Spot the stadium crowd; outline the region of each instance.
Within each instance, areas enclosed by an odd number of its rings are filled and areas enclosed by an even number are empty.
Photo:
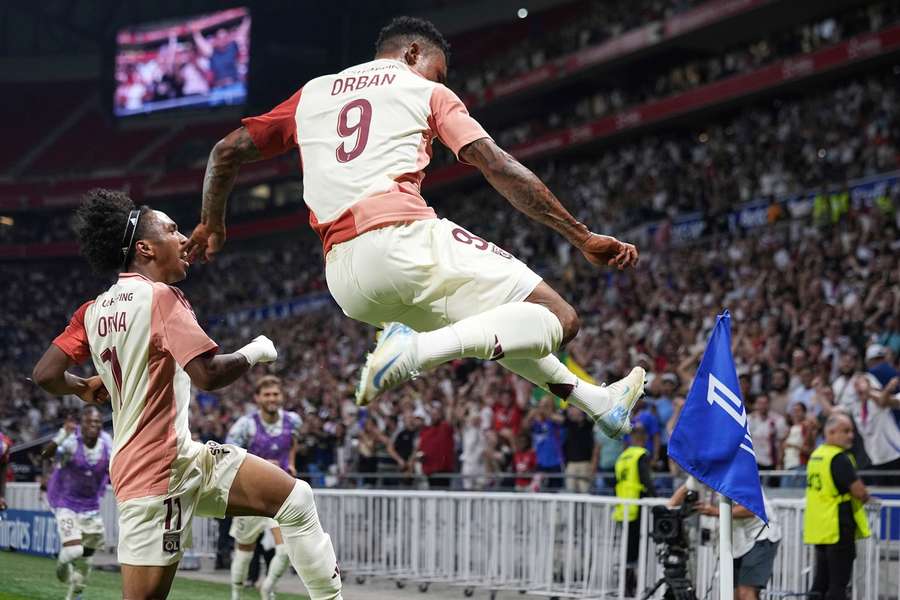
[[[844,203],[826,214],[790,220],[782,201],[803,191],[845,190],[850,179],[896,170],[900,163],[896,67],[800,99],[766,102],[696,131],[649,135],[587,159],[546,161],[536,169],[581,220],[616,233],[657,218],[665,220],[643,251],[642,265],[632,273],[597,272],[576,258],[561,240],[515,213],[487,188],[435,199],[438,212],[492,240],[533,266],[580,311],[582,331],[565,356],[601,382],[618,378],[636,363],[651,373],[647,397],[638,410],[656,470],[667,472],[666,441],[717,312],[727,306],[733,314],[735,353],[761,468],[801,468],[819,433],[822,418],[834,410],[848,410],[857,423],[859,464],[900,470],[900,435],[894,415],[900,350],[900,187],[894,186],[882,202],[861,212]],[[440,473],[462,473],[464,486],[534,488],[561,484],[562,479],[517,477],[516,472],[569,473],[572,489],[586,489],[594,471],[609,471],[623,445],[599,435],[577,410],[563,411],[494,363],[459,362],[446,366],[360,410],[352,401],[353,387],[374,331],[346,318],[332,305],[288,318],[259,321],[239,311],[325,291],[320,251],[312,233],[306,231],[288,240],[234,245],[211,265],[196,267],[182,287],[222,348],[235,348],[262,331],[274,339],[281,355],[271,370],[283,379],[288,408],[304,418],[297,471],[314,474],[317,484],[389,485],[421,471],[436,487],[450,483]],[[78,400],[50,398],[25,379],[30,367],[76,307],[104,285],[77,260],[53,262],[8,264],[0,299],[9,309],[0,314],[0,389],[0,431],[21,443],[51,432]],[[198,393],[191,414],[193,431],[201,439],[223,440],[230,423],[252,408],[252,377],[218,394]],[[749,234],[728,228],[725,211],[753,198],[770,201],[769,225]],[[707,225],[703,246],[673,246],[669,219],[688,211],[699,211]]]
[[[660,21],[690,9],[701,3],[697,0],[640,0],[636,2],[624,0],[606,1],[588,0],[558,26],[544,29],[539,21],[530,27],[528,36],[515,44],[486,49],[473,64],[462,65],[451,74],[451,84],[454,89],[469,93],[477,93],[494,83],[520,75],[541,67],[548,62],[560,57],[604,42],[649,22]]]
[[[641,71],[640,80],[623,86],[619,78],[610,79],[610,83],[588,95],[576,98],[568,103],[559,103],[550,111],[531,120],[521,120],[495,134],[495,138],[506,147],[524,143],[546,133],[580,124],[625,110],[647,102],[683,92],[736,75],[749,72],[785,58],[813,51],[863,33],[877,31],[900,20],[900,7],[893,3],[878,3],[869,6],[852,9],[844,14],[803,25],[747,43],[742,43],[707,58],[689,60],[674,67],[663,66]]]
[[[534,240],[559,258],[555,269],[544,270],[545,277],[575,304],[582,317],[582,330],[566,356],[601,382],[621,377],[632,364],[642,364],[651,373],[647,399],[639,407],[637,418],[649,433],[648,444],[656,469],[667,471],[665,445],[716,312],[727,306],[734,316],[734,346],[744,396],[753,410],[751,425],[761,468],[801,467],[816,437],[821,419],[832,410],[850,410],[862,437],[861,464],[899,468],[900,453],[890,451],[897,425],[889,407],[896,401],[900,331],[900,244],[896,210],[884,206],[839,215],[837,222],[786,221],[770,225],[754,236],[715,235],[702,246],[668,248],[664,239],[645,249],[643,265],[633,273],[597,273],[553,247],[554,240],[536,229],[507,248],[521,254]],[[352,403],[353,382],[374,333],[329,307],[283,320],[224,322],[209,329],[223,348],[235,347],[261,330],[274,339],[281,356],[272,370],[283,378],[287,408],[298,411],[304,419],[297,471],[317,474],[319,484],[337,484],[344,473],[372,473],[348,483],[387,484],[418,469],[435,485],[447,485],[443,472],[463,473],[466,486],[538,486],[527,477],[515,478],[515,471],[578,474],[610,469],[622,445],[595,433],[578,411],[557,411],[553,402],[493,363],[457,362],[385,396],[364,410]],[[29,302],[37,335],[24,334],[6,348],[43,346],[62,319],[88,291],[84,272],[70,269],[69,274],[35,270],[19,290]],[[17,369],[3,367],[4,393],[13,400],[0,424],[15,441],[27,441],[74,404],[38,394]],[[252,377],[216,394],[198,393],[190,415],[197,438],[222,440],[232,420],[252,408]],[[273,258],[254,264],[256,258],[234,254],[185,287],[202,319],[216,303],[212,289],[255,270],[280,285],[293,274],[272,266]],[[284,289],[260,287],[260,298],[276,299]],[[73,290],[73,295],[53,294],[60,289]]]

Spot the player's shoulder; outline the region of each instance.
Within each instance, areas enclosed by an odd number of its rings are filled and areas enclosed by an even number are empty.
[[[193,309],[189,301],[182,291],[177,287],[160,282],[149,282],[152,286],[154,302],[161,308],[165,310],[170,310],[174,308],[185,308],[193,312]]]
[[[232,430],[238,430],[245,429],[255,426],[255,413],[249,415],[245,414],[237,418],[232,426]]]
[[[286,417],[293,423],[297,425],[302,424],[303,418],[295,411],[285,411]]]
[[[114,441],[113,443],[113,438],[109,433],[105,431],[100,431],[100,441],[110,447],[113,447]]]

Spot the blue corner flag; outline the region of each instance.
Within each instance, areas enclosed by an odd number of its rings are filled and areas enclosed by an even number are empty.
[[[740,397],[740,388],[731,351],[731,331],[730,316],[727,310],[719,315],[681,413],[669,441],[668,454],[686,471],[716,491],[742,505],[768,523],[763,501],[758,469],[749,430],[747,412]]]

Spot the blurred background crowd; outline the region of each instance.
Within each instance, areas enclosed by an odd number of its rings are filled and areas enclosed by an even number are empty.
[[[734,353],[760,470],[799,471],[821,438],[824,419],[835,410],[848,413],[856,425],[855,457],[873,484],[900,485],[900,478],[877,471],[900,471],[900,189],[900,64],[890,55],[863,68],[700,112],[701,116],[602,140],[593,146],[535,155],[528,163],[578,218],[594,229],[637,243],[643,255],[638,269],[623,273],[593,269],[558,236],[527,221],[481,181],[423,190],[437,212],[521,258],[577,308],[582,322],[580,336],[561,353],[564,361],[597,382],[611,382],[639,364],[649,372],[647,394],[634,413],[646,433],[653,469],[664,479],[676,473],[665,450],[716,316],[725,307],[732,313]],[[319,241],[307,229],[231,241],[218,261],[193,267],[182,287],[211,336],[228,352],[262,332],[275,340],[280,359],[217,394],[197,391],[190,422],[197,439],[223,441],[232,422],[253,410],[253,378],[274,372],[283,382],[286,408],[303,417],[296,468],[318,486],[419,486],[486,489],[610,491],[612,468],[625,443],[604,437],[585,416],[491,363],[455,361],[359,409],[352,400],[358,372],[376,332],[343,316],[326,294]],[[538,143],[543,136],[684,93],[897,25],[900,9],[892,2],[843,2],[831,14],[795,19],[765,36],[724,38],[713,53],[679,52],[613,76],[581,80],[565,93],[501,113],[484,111],[484,124],[501,145],[512,148]],[[73,256],[5,262],[0,301],[0,428],[21,450],[17,476],[32,477],[28,457],[80,402],[43,394],[27,378],[30,368],[76,308],[106,285]],[[537,25],[512,25],[489,52],[465,45],[476,33],[460,35],[450,86],[468,100],[477,119],[491,87],[611,41],[650,21],[660,23],[698,8],[699,2],[648,0],[640,2],[566,2]],[[71,243],[70,208],[15,216],[26,227],[0,227],[0,248]],[[159,205],[187,230],[197,220],[197,194],[161,198]],[[233,201],[241,222],[299,211],[296,205]],[[748,202],[762,206],[760,221],[748,225],[734,211]],[[795,486],[799,480],[783,474],[768,479],[769,485]],[[880,182],[873,193],[860,193],[862,179]],[[197,156],[204,159],[212,144],[197,144]],[[437,170],[449,161],[446,153],[436,154]],[[290,175],[290,191],[297,196],[296,174]]]

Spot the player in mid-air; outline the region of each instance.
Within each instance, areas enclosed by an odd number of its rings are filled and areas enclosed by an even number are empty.
[[[499,148],[452,91],[443,84],[447,75],[447,42],[431,22],[401,16],[380,31],[374,60],[312,80],[267,114],[243,119],[241,126],[217,143],[210,154],[204,181],[201,221],[186,245],[190,260],[211,258],[225,243],[225,205],[241,165],[298,149],[303,171],[303,191],[311,225],[323,240],[328,289],[347,316],[377,326],[389,322],[363,368],[356,401],[364,405],[381,393],[445,362],[464,357],[498,360],[503,366],[585,411],[612,437],[629,431],[629,411],[643,391],[645,371],[637,366],[626,377],[604,388],[580,380],[552,354],[576,335],[579,325],[575,310],[528,267],[497,246],[436,215],[419,191],[435,137],[440,140],[463,162],[474,165],[500,194],[528,217],[559,232],[594,265],[626,268],[638,263],[637,248],[609,236],[595,234],[578,222],[530,170]]]
[[[110,461],[110,478],[118,505],[119,535],[118,554],[123,580],[123,597],[130,599],[166,598],[184,549],[190,545],[193,515],[271,516],[279,525],[291,559],[313,599],[341,599],[341,581],[331,540],[320,525],[310,486],[237,446],[193,442],[187,425],[192,383],[205,391],[220,388],[238,379],[257,363],[274,361],[278,355],[271,341],[261,335],[235,352],[224,355],[198,324],[187,298],[172,284],[185,279],[189,265],[181,248],[185,239],[169,216],[144,206],[136,207],[127,195],[102,189],[89,192],[76,213],[75,227],[82,253],[97,273],[117,273],[117,279],[105,292],[80,307],[34,368],[33,380],[53,395],[76,394],[89,403],[108,397],[113,413],[113,449]],[[99,375],[84,379],[67,371],[90,358]]]
[[[107,489],[109,462],[112,451],[112,440],[108,433],[102,431],[102,422],[99,410],[93,405],[87,405],[82,412],[79,427],[72,429],[62,428],[42,453],[47,456],[55,456],[55,467],[47,484],[47,500],[55,515],[61,546],[57,564],[57,577],[64,583],[68,583],[67,600],[78,597],[85,588],[92,566],[93,554],[102,546],[105,532],[100,512],[100,502]]]
[[[250,453],[268,461],[296,477],[295,460],[298,438],[302,421],[296,412],[282,410],[283,396],[280,378],[267,374],[255,382],[254,400],[258,409],[254,414],[240,417],[232,426],[227,435],[226,442],[246,449]],[[231,566],[232,600],[240,600],[244,581],[247,577],[258,537],[267,529],[271,530],[276,543],[274,556],[270,562],[266,577],[260,589],[260,595],[265,600],[274,600],[276,584],[289,565],[288,552],[277,524],[272,518],[247,516],[234,518],[229,534],[235,541],[235,550]]]

